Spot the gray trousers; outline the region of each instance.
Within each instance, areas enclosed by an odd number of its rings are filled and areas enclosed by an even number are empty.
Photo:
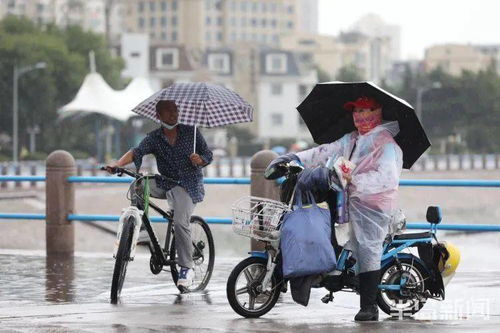
[[[150,196],[154,198],[166,199],[170,208],[174,210],[174,221],[175,243],[176,251],[177,253],[178,265],[189,268],[194,268],[192,257],[193,249],[191,237],[190,219],[196,205],[183,187],[177,186],[168,191],[157,187],[155,179],[150,179],[149,184]]]

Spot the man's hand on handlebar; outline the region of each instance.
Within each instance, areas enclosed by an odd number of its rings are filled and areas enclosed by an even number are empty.
[[[108,173],[113,174],[117,173],[117,167],[119,167],[115,164],[111,165],[108,165],[101,168],[101,170],[107,171]]]

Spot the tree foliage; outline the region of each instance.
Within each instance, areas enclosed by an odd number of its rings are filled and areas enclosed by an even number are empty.
[[[500,137],[497,133],[500,126],[500,77],[492,65],[488,69],[476,73],[465,71],[458,77],[451,76],[439,69],[427,74],[423,73],[415,73],[407,69],[400,87],[390,89],[413,105],[416,105],[416,96],[418,87],[432,87],[433,83],[439,82],[441,87],[437,89],[429,89],[422,96],[422,118],[423,126],[434,144],[442,140],[449,141],[450,136],[460,135],[463,140],[466,151],[477,153],[487,153],[500,152]],[[448,151],[453,152],[454,148]]]
[[[121,87],[120,71],[123,66],[122,60],[112,57],[104,40],[100,35],[84,31],[78,27],[61,29],[53,25],[38,26],[28,19],[8,16],[0,22],[0,134],[12,136],[13,70],[15,65],[20,68],[42,62],[47,64],[47,68],[30,71],[19,77],[19,139],[20,147],[27,147],[28,143],[27,128],[37,124],[42,129],[37,138],[37,146],[46,152],[63,147],[72,135],[78,137],[79,141],[88,142],[90,133],[84,133],[85,126],[72,126],[71,133],[65,133],[65,129],[57,121],[57,109],[73,99],[85,76],[89,72],[88,57],[90,49],[95,51],[98,69],[108,83],[118,88]],[[1,150],[4,155],[8,154],[8,147]]]

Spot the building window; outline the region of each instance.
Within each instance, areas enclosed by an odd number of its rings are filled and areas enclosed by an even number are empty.
[[[222,74],[226,74],[230,73],[230,58],[229,54],[223,53],[225,54],[209,54],[208,57],[208,64],[209,70],[218,73]]]
[[[262,19],[261,21],[261,25],[262,27],[266,27],[267,23],[267,20],[266,19]]]
[[[235,17],[231,17],[230,22],[231,22],[231,26],[234,27],[236,26],[236,18]]]
[[[138,20],[138,24],[140,28],[144,28],[145,22],[144,23],[144,18],[140,17]]]
[[[177,41],[178,36],[177,31],[174,31],[172,34],[172,41],[175,42]]]
[[[157,68],[162,69],[169,69],[173,70],[178,69],[179,63],[179,54],[178,49],[172,48],[161,48],[156,50],[156,62]]]
[[[266,57],[266,72],[272,74],[281,74],[286,73],[287,67],[287,58],[286,54],[268,54]]]
[[[290,13],[290,14],[294,12],[294,8],[293,5],[289,5],[291,6],[288,6],[288,13]]]
[[[138,10],[139,12],[143,12],[144,10],[144,2],[142,1],[141,0],[138,4]]]
[[[251,22],[252,27],[256,27],[257,25],[257,21],[254,17],[253,19],[252,17]]]
[[[161,39],[163,40],[167,40],[167,33],[165,32],[161,32]]]
[[[177,1],[175,0],[172,2],[172,8],[174,11],[177,10],[178,5],[177,7]]]
[[[271,21],[271,25],[274,29],[275,27],[276,29],[277,23],[276,19],[272,19]]]
[[[283,85],[280,83],[275,83],[271,84],[271,94],[275,96],[282,95],[283,91]]]
[[[167,3],[166,1],[162,1],[161,4],[161,10],[163,11],[167,11]]]
[[[247,1],[243,1],[240,3],[241,11],[246,12],[247,10]]]
[[[258,8],[258,4],[256,2],[252,2],[252,10],[253,12],[257,12]]]
[[[171,21],[173,26],[177,26],[178,22],[177,16],[173,16]]]
[[[206,41],[210,42],[211,40],[211,33],[207,31],[206,34],[205,38],[206,40]]]
[[[218,26],[222,26],[223,25],[223,21],[222,17],[218,17],[217,20],[217,24]]]
[[[130,55],[130,57],[135,58],[136,58],[140,57],[140,53],[138,52],[131,52]]]
[[[153,1],[152,1],[149,3],[150,7],[150,11],[153,12],[155,11],[155,4],[157,4]]]
[[[221,42],[223,40],[223,36],[222,32],[217,32],[217,41]]]
[[[293,29],[294,25],[294,23],[292,21],[288,21],[287,26],[289,29]]]
[[[156,23],[156,21],[155,17],[151,17],[150,20],[150,25],[151,27],[155,27]]]
[[[271,116],[271,122],[272,126],[282,126],[283,124],[283,115],[280,113],[272,113]]]
[[[162,18],[161,16],[161,26],[164,27],[167,25],[167,19],[164,15]]]
[[[211,17],[206,17],[206,23],[207,25],[211,25]]]

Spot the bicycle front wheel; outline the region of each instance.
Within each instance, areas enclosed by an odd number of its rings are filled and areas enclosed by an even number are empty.
[[[190,221],[192,245],[192,256],[194,264],[195,277],[192,286],[188,289],[191,291],[199,291],[204,289],[208,284],[212,274],[214,266],[215,254],[215,248],[212,234],[208,225],[201,217],[196,216],[192,216]],[[171,273],[174,283],[177,284],[180,266],[175,263],[171,265]],[[175,230],[170,249],[170,258],[172,259],[176,258],[175,237]]]
[[[116,304],[120,295],[123,285],[125,278],[128,263],[130,259],[130,255],[131,251],[133,234],[135,226],[134,222],[134,218],[135,217],[131,216],[124,222],[119,245],[116,257],[112,281],[111,290],[111,303]]]

